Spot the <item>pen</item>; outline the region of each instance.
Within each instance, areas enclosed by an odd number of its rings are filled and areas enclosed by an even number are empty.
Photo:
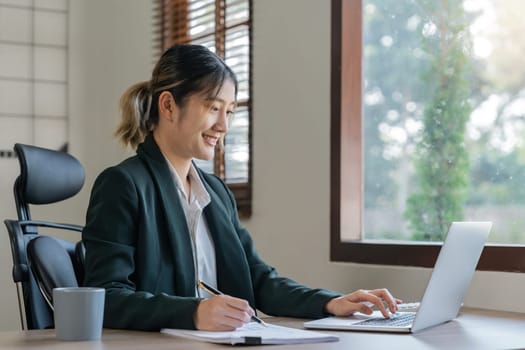
[[[204,282],[200,280],[198,282],[198,287],[202,289],[215,296],[219,295],[223,295],[223,293],[209,285]],[[250,318],[254,321],[264,326],[268,325],[261,319],[255,315],[254,315]]]

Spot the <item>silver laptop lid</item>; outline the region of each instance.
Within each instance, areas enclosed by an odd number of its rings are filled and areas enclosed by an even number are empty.
[[[458,313],[474,274],[475,269],[492,226],[492,222],[453,222],[441,249],[415,319],[411,331],[415,332],[450,320],[456,317]]]

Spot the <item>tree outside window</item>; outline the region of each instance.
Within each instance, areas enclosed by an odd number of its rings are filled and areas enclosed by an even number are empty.
[[[525,46],[525,39],[521,32],[525,27],[519,15],[525,4],[515,0],[456,1],[452,0],[364,0],[363,5],[363,63],[364,67],[363,106],[365,177],[365,210],[364,229],[366,238],[422,240],[442,241],[451,221],[472,220],[489,220],[495,223],[490,239],[494,242],[525,243],[524,220],[518,213],[525,209],[525,191],[521,185],[525,179],[525,146],[522,140],[525,124],[525,66],[517,50]],[[382,220],[385,215],[391,219]]]
[[[525,236],[523,212],[525,208],[525,145],[525,66],[521,57],[525,48],[524,25],[520,17],[525,3],[516,0],[332,0],[332,70],[331,221],[331,260],[365,263],[432,267],[451,221],[492,221],[494,225],[478,266],[482,270],[525,272]]]

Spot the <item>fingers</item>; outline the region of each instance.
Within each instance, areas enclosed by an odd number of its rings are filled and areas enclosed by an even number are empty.
[[[250,321],[253,311],[245,300],[240,299],[228,296],[220,295],[222,296],[215,296],[200,303],[205,307],[202,311],[207,319],[205,323],[207,329],[214,330],[231,330],[237,328]]]
[[[383,302],[386,303],[390,312],[394,313],[398,311],[397,305],[403,301],[393,297],[388,290],[383,288],[384,289],[378,289],[367,291],[376,296],[380,299],[379,301],[380,305],[374,303],[382,313],[386,317],[385,313],[388,314]]]
[[[369,315],[373,313],[373,309],[370,307],[374,304],[370,303],[369,304],[365,303],[357,303],[357,309],[356,311],[361,313]]]
[[[337,316],[348,316],[356,312],[360,312],[366,314],[371,314],[373,311],[372,307],[375,306],[382,314],[386,318],[390,317],[389,311],[393,313],[397,312],[397,304],[401,303],[401,300],[393,297],[387,289],[375,289],[373,290],[359,290],[350,294],[330,300],[325,306],[325,310],[330,313]]]
[[[239,327],[246,323],[250,322],[251,318],[254,314],[254,312],[247,301],[229,296],[225,295],[219,295],[208,299],[202,300],[199,304],[195,313],[194,318],[195,328],[202,330],[232,330]]]
[[[389,301],[385,298],[388,298],[387,293],[390,294],[387,290],[382,290],[376,289],[378,290],[361,290],[357,292],[357,296],[362,305],[366,305],[366,314],[371,314],[372,310],[369,305],[371,304],[376,307],[382,314],[385,318],[389,318],[390,314],[385,306],[385,301],[390,309],[391,307]],[[394,304],[395,311],[391,310],[393,313],[397,311],[397,305],[394,301],[393,306]],[[367,312],[369,308],[370,312]],[[369,303],[367,306],[366,302]]]

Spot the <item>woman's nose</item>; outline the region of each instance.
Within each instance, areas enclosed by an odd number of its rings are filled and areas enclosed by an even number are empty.
[[[225,132],[227,131],[229,126],[228,119],[228,113],[226,110],[219,112],[219,117],[216,124],[217,126],[221,131]]]

